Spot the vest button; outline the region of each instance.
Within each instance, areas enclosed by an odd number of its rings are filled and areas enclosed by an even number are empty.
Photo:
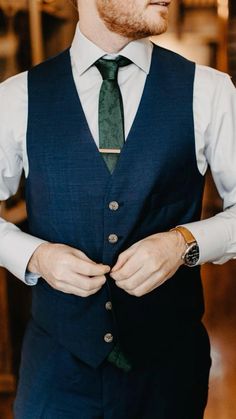
[[[105,333],[104,340],[106,343],[112,343],[113,339],[113,335],[111,333],[107,333],[106,335]]]
[[[118,242],[118,236],[115,234],[111,234],[108,236],[108,240],[110,244],[111,243],[114,244]]]
[[[111,201],[109,204],[109,208],[111,211],[115,211],[118,210],[119,206],[118,202],[114,201]]]
[[[112,310],[112,302],[111,301],[107,301],[105,305],[106,310],[108,310],[108,311]]]

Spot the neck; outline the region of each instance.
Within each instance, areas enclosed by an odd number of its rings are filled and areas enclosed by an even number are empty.
[[[117,53],[129,43],[132,39],[124,37],[120,35],[109,30],[104,23],[100,18],[94,10],[94,16],[87,13],[83,13],[83,9],[79,11],[80,19],[79,23],[80,29],[84,36],[85,36],[92,42],[104,51],[108,53]]]

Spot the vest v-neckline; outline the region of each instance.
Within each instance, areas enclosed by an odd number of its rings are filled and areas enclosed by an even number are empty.
[[[146,78],[142,96],[133,121],[127,137],[122,148],[120,153],[119,158],[114,169],[112,173],[109,170],[96,144],[95,140],[91,131],[83,108],[81,102],[75,83],[71,66],[69,50],[67,50],[67,61],[69,65],[70,71],[70,80],[72,84],[72,89],[81,110],[84,120],[84,125],[86,130],[88,134],[89,133],[88,137],[91,147],[94,151],[94,154],[99,161],[100,159],[101,165],[106,172],[111,182],[121,169],[123,161],[129,151],[131,140],[135,131],[142,114],[143,114],[144,103],[146,102],[146,98],[148,91],[148,84],[150,83],[150,79],[149,75],[152,74],[152,70],[154,59],[154,53],[156,56],[157,47],[153,49],[152,61],[151,64],[150,71]]]

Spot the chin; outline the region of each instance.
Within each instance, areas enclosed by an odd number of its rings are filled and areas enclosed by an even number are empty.
[[[168,15],[165,13],[162,14],[158,13],[158,15],[156,15],[149,20],[149,22],[147,22],[147,26],[149,29],[149,36],[158,35],[163,33],[167,30],[168,26]]]
[[[159,35],[163,34],[168,28],[168,23],[167,19],[158,19],[158,22],[156,18],[151,24],[150,22],[142,27],[140,26],[139,30],[137,34],[136,38],[141,38]]]
[[[167,22],[164,22],[161,24],[157,26],[159,27],[155,26],[151,28],[150,29],[148,36],[151,36],[160,35],[166,32],[168,28],[168,26]]]
[[[112,13],[111,9],[102,9],[98,9],[100,16],[105,24],[109,30],[125,37],[129,39],[138,39],[162,34],[167,30],[168,24],[168,12],[154,12],[148,9],[143,13],[135,13],[135,10],[132,15],[129,13],[123,15],[119,15],[116,13]]]

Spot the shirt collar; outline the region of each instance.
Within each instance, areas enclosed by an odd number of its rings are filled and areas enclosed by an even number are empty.
[[[118,55],[121,55],[129,59],[148,75],[150,69],[153,46],[149,39],[147,38],[142,39],[133,41],[128,44],[117,54],[110,54],[100,48],[83,35],[79,27],[79,23],[77,25],[73,41],[70,50],[73,63],[76,67],[80,76],[99,59],[102,57],[107,56],[107,58],[111,58]]]

